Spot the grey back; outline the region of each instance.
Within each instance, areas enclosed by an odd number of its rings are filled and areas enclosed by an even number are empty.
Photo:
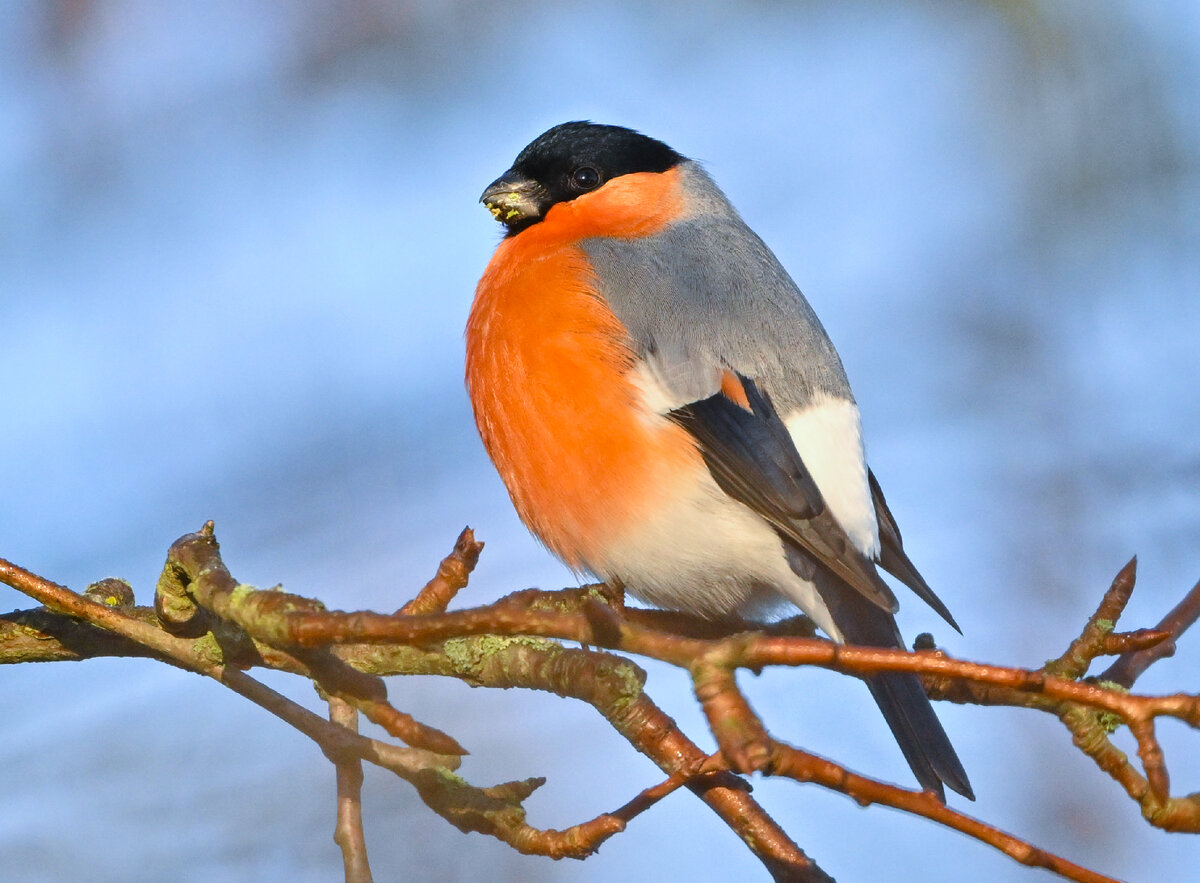
[[[718,390],[722,370],[731,369],[756,381],[784,415],[806,407],[817,394],[849,400],[854,399],[839,356],[807,300],[764,242],[747,226],[710,177],[693,160],[683,163],[683,186],[688,189],[688,212],[679,220],[655,236],[631,239],[591,238],[581,243],[598,275],[600,292],[630,333],[660,382],[682,403],[705,398]]]

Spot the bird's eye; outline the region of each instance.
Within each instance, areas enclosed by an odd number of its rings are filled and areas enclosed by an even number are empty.
[[[600,174],[596,169],[590,166],[582,166],[577,168],[571,173],[570,182],[573,189],[581,192],[591,190],[598,186],[600,182]]]

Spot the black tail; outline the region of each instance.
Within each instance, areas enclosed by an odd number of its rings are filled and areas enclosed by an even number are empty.
[[[944,784],[970,800],[975,800],[966,772],[938,719],[918,677],[910,673],[884,673],[865,679],[870,690],[914,774],[923,788],[934,791],[944,801]],[[821,569],[808,567],[809,574],[847,643],[900,649],[904,646],[893,617]]]
[[[867,680],[867,685],[883,714],[916,778],[923,788],[935,791],[944,803],[943,783],[968,799],[974,800],[974,794],[966,774],[956,753],[941,725],[917,676],[906,673],[889,673],[879,675]]]

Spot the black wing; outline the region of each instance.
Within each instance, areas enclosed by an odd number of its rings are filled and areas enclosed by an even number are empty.
[[[862,596],[887,613],[894,613],[898,607],[897,599],[871,563],[855,546],[827,507],[825,501],[799,455],[784,424],[766,395],[749,379],[739,376],[750,408],[745,408],[720,393],[670,412],[668,416],[697,439],[701,453],[718,485],[730,496],[754,510],[774,526],[783,537],[795,543]]]
[[[722,392],[673,411],[668,415],[694,437],[715,481],[723,490],[767,519],[781,536],[790,566],[797,574],[813,583],[846,641],[855,644],[892,648],[904,648],[893,618],[897,602],[871,562],[857,550],[831,513],[768,396],[747,378],[738,376],[750,408],[741,407]],[[974,800],[970,782],[916,674],[891,672],[864,678],[918,781],[945,801],[943,784]],[[868,475],[881,536],[881,565],[916,592],[957,629],[948,611],[920,576],[903,551],[899,532],[873,475]]]
[[[873,473],[868,469],[870,489],[878,524],[881,549],[879,563],[887,571],[907,586],[941,616],[961,635],[961,629],[944,603],[931,589],[903,550],[900,532],[888,507],[879,484]]]

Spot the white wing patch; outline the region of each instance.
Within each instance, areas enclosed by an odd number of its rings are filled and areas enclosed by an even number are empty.
[[[857,548],[870,560],[877,560],[880,548],[877,521],[869,489],[858,408],[852,401],[830,397],[818,397],[812,404],[787,416],[784,421],[804,464],[818,487],[830,510]]]
[[[800,607],[836,642],[843,638],[815,587],[790,570],[779,536],[762,517],[721,490],[705,467],[663,483],[657,506],[631,530],[610,542],[601,560],[587,562],[588,569],[602,577],[619,577],[633,594],[652,604],[714,617],[736,611],[753,618],[762,615],[770,604],[762,592],[778,593]],[[873,561],[879,553],[878,528],[868,485],[858,409],[852,401],[825,396],[783,420],[795,446],[830,509],[856,547]],[[668,412],[717,391],[721,380],[715,368],[711,378],[690,377],[692,384],[711,382],[711,389],[697,396],[695,389],[682,394],[656,363],[641,362],[630,377],[641,396],[639,409],[645,421],[658,427]]]
[[[850,400],[818,394],[809,406],[793,412],[783,419],[795,447],[834,516],[858,549],[870,560],[877,560],[880,548],[877,522],[868,482],[858,407]],[[720,370],[713,367],[711,376],[665,377],[667,366],[645,359],[632,372],[633,382],[641,394],[643,406],[652,422],[658,416],[715,393],[720,387]],[[708,387],[699,392],[697,386]]]

